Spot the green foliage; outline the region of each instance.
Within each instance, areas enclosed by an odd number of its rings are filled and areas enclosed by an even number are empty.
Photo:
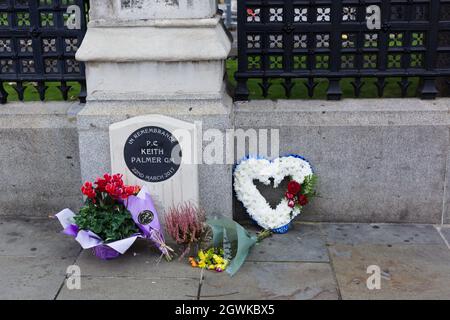
[[[308,197],[308,198],[312,198],[316,196],[317,195],[316,190],[318,179],[317,175],[316,175],[313,174],[306,177],[303,184],[302,185],[302,192],[300,192]]]
[[[322,100],[327,98],[326,92],[329,85],[328,80],[324,78],[314,78],[316,85],[315,93],[313,98],[309,98],[307,88],[305,85],[306,79],[291,79],[294,86],[292,93],[291,99],[317,99]],[[286,99],[284,81],[280,79],[270,79],[269,81],[272,85],[269,90],[267,99],[277,100],[278,99]],[[376,84],[376,78],[361,78],[364,84],[361,90],[361,94],[360,98],[379,99]],[[394,77],[386,79],[386,85],[383,98],[397,98],[401,97],[401,90],[398,84],[402,78]],[[259,79],[249,79],[247,83],[250,94],[250,100],[266,99],[262,95],[262,91],[260,85],[262,81]],[[234,75],[237,70],[237,59],[227,59],[227,68],[228,82],[232,88],[236,87],[237,83]],[[349,78],[345,78],[340,81],[343,94],[343,98],[355,98],[353,85],[354,79]],[[417,97],[417,90],[420,85],[420,81],[419,77],[410,77],[411,84],[408,88],[408,97]]]
[[[46,82],[45,84],[48,88],[46,92],[46,101],[63,101],[63,97],[58,87],[60,84],[57,82]],[[24,101],[40,101],[39,93],[35,87],[35,83],[31,82],[24,82],[23,84],[25,88],[24,97]],[[80,92],[81,88],[80,84],[77,82],[67,82],[67,85],[71,87],[68,93],[68,101],[76,101]],[[18,101],[18,95],[16,91],[11,84],[5,82],[4,85],[5,89],[8,94],[8,101]]]
[[[88,201],[86,204],[75,217],[75,224],[82,230],[89,230],[95,233],[99,236],[106,242],[111,242],[121,240],[129,237],[139,232],[139,231],[132,218],[130,212],[126,209],[124,205],[115,203],[111,204],[102,203],[98,204]]]

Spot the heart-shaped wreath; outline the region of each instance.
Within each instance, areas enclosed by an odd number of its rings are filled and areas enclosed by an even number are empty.
[[[234,173],[234,188],[238,200],[242,202],[249,214],[256,223],[263,228],[279,233],[286,233],[292,220],[301,213],[302,209],[315,194],[315,187],[317,178],[308,162],[300,156],[292,155],[278,158],[272,161],[265,159],[249,158],[242,161],[236,166]],[[286,194],[274,210],[258,190],[254,183],[255,179],[266,185],[270,185],[272,178],[275,189],[287,177],[291,177]]]

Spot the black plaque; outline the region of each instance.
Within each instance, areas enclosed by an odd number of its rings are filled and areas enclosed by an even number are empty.
[[[133,132],[127,140],[124,149],[124,156],[127,167],[135,176],[142,180],[149,182],[162,182],[172,177],[179,169],[181,161],[181,149],[178,140],[168,131],[162,128],[153,126],[149,126],[140,129]]]
[[[152,222],[154,218],[154,214],[152,211],[148,210],[143,210],[145,211],[140,212],[138,216],[138,222],[143,225],[147,225],[151,223]]]

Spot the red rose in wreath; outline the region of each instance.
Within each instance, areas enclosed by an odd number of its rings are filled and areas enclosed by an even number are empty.
[[[298,194],[301,190],[301,186],[297,181],[293,180],[288,183],[288,191],[290,194],[294,194],[294,195]]]
[[[298,198],[298,202],[300,206],[304,206],[308,204],[309,201],[306,195],[300,195]]]

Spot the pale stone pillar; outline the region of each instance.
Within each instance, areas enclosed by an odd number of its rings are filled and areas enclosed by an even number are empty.
[[[225,60],[231,49],[231,43],[216,13],[216,0],[92,0],[91,4],[90,19],[86,36],[77,54],[77,59],[86,63],[88,99],[86,106],[78,115],[78,124],[82,176],[85,181],[111,170],[110,151],[108,129],[111,124],[136,116],[151,114],[160,114],[190,122],[201,121],[203,129],[216,128],[223,131],[232,127],[232,102],[224,89]],[[200,203],[210,215],[232,215],[232,169],[230,165],[200,165],[199,170]]]
[[[221,98],[223,90],[224,62],[231,48],[231,43],[220,23],[220,19],[216,12],[215,0],[103,0],[91,2],[91,20],[83,43],[77,54],[77,60],[86,61],[88,93],[90,100],[146,100],[193,97],[198,98]]]

